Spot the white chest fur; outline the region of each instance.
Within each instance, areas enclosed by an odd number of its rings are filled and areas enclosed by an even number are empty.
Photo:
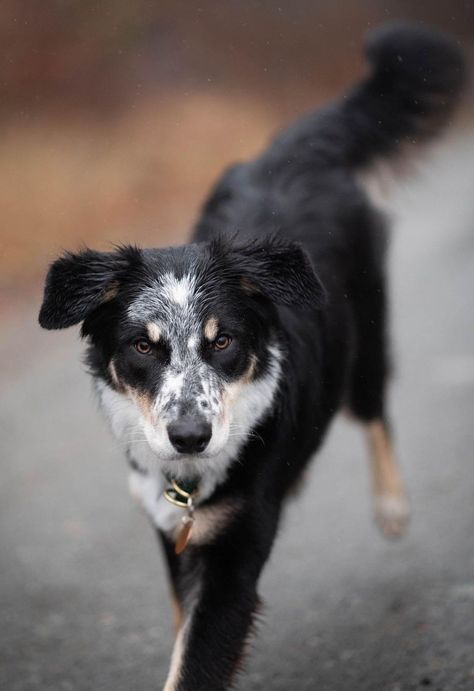
[[[132,496],[137,499],[151,519],[154,525],[174,539],[178,533],[177,529],[182,523],[182,519],[186,514],[186,510],[172,505],[162,495],[164,485],[137,472],[131,472],[129,480],[129,485]],[[191,544],[200,545],[208,543],[214,539],[233,519],[240,507],[240,502],[236,499],[223,501],[212,506],[198,507],[194,514],[194,524],[191,539]]]
[[[165,484],[164,478],[158,478],[132,471],[129,476],[129,489],[132,496],[139,502],[154,524],[157,527],[165,532],[174,532],[176,528],[185,514],[185,510],[175,506],[165,499],[163,495]]]

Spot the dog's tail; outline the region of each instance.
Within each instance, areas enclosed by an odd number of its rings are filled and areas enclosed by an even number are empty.
[[[417,143],[429,140],[447,124],[461,93],[466,80],[466,66],[463,53],[454,42],[438,32],[415,25],[399,23],[387,25],[370,33],[367,42],[366,53],[372,68],[368,77],[353,89],[345,99],[335,107],[333,124],[335,135],[338,128],[339,151],[343,151],[344,163],[354,167],[363,167],[378,157],[388,157],[396,153],[404,142]]]

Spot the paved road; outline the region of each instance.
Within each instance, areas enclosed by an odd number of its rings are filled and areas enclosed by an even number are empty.
[[[473,138],[453,141],[425,171],[424,180],[397,194],[399,221],[392,237],[393,314],[397,371],[392,391],[392,407],[401,458],[415,511],[409,537],[396,544],[385,543],[371,523],[366,455],[360,429],[345,420],[337,420],[327,444],[312,468],[303,496],[288,508],[277,546],[261,583],[267,608],[241,690],[250,691],[407,691],[422,688],[450,691],[474,689],[474,334],[473,323],[474,251]],[[1,362],[0,599],[0,689],[7,691],[45,690],[114,691],[162,688],[172,643],[172,626],[163,568],[152,531],[127,495],[125,463],[96,412],[89,382],[82,370],[76,332],[40,333],[29,310],[14,323],[2,326]]]

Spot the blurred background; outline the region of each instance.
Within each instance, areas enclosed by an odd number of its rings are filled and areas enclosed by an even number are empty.
[[[46,0],[3,0],[0,9],[0,209],[0,618],[0,690],[124,691],[159,688],[166,676],[173,637],[166,579],[153,534],[126,494],[126,463],[99,417],[82,363],[77,329],[56,333],[41,331],[36,323],[46,266],[63,250],[89,245],[102,250],[122,241],[154,246],[184,242],[212,183],[229,163],[257,154],[276,130],[305,111],[339,95],[364,73],[361,43],[367,30],[392,19],[414,20],[446,31],[463,45],[471,65],[474,57],[474,2],[466,0],[198,0]],[[371,524],[366,453],[359,428],[338,420],[308,479],[302,498],[288,509],[281,535],[261,585],[267,608],[241,688],[247,691],[410,691],[428,686],[439,691],[474,690],[474,479],[472,433],[474,401],[474,339],[472,301],[474,290],[474,101],[472,82],[444,144],[438,145],[418,176],[394,194],[391,269],[396,366],[391,405],[399,452],[415,510],[410,534],[398,544],[384,543]]]
[[[0,245],[0,286],[3,308],[38,287],[47,265],[62,248],[78,248],[83,242],[104,249],[115,243],[172,244],[186,239],[203,197],[227,163],[256,154],[276,130],[302,112],[336,96],[363,73],[361,45],[365,31],[385,21],[402,18],[428,22],[460,39],[471,54],[474,31],[473,3],[465,0],[414,2],[407,0],[268,0],[203,0],[195,4],[181,0],[106,0],[102,1],[51,0],[47,2],[3,0],[0,15],[0,34],[4,58],[0,65],[1,98],[0,103],[0,203],[2,210]]]

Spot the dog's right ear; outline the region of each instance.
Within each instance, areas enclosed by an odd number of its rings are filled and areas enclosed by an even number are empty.
[[[113,252],[100,252],[87,249],[77,253],[66,253],[51,265],[47,275],[43,301],[39,316],[39,324],[46,329],[62,329],[80,323],[96,308],[115,297],[125,274],[140,260],[141,254],[139,249],[129,246],[120,248]]]

